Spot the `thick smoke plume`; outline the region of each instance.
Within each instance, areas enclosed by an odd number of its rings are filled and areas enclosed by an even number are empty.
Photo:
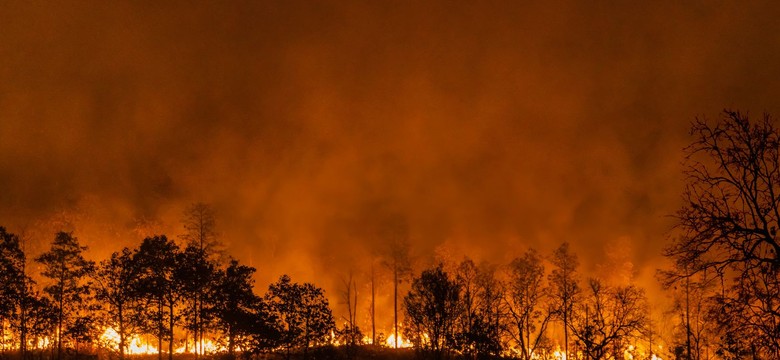
[[[332,2],[57,2],[10,1],[0,4],[0,224],[30,237],[30,250],[42,251],[57,229],[75,230],[97,258],[152,233],[180,234],[182,209],[197,200],[214,204],[221,238],[234,256],[258,268],[259,288],[286,272],[297,280],[319,282],[335,297],[340,280],[351,271],[364,275],[383,248],[383,229],[400,222],[406,225],[417,264],[429,264],[437,253],[503,264],[530,246],[546,253],[565,240],[571,243],[586,271],[636,279],[651,287],[682,188],[680,163],[689,121],[698,115],[716,116],[723,107],[780,114],[776,99],[780,89],[780,28],[766,4],[595,4],[576,2]]]

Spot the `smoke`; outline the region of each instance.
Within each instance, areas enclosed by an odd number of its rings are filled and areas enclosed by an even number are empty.
[[[413,256],[419,265],[431,261],[437,249],[446,248],[456,259],[468,254],[477,261],[505,263],[532,246],[545,253],[567,240],[579,255],[586,273],[609,272],[609,266],[627,270],[651,287],[682,188],[680,163],[689,121],[698,115],[715,116],[724,107],[777,114],[780,32],[768,4],[611,4],[490,2],[362,2],[315,3],[253,2],[219,3],[74,2],[68,3],[3,2],[0,9],[0,221],[12,231],[28,231],[42,250],[58,228],[73,229],[97,257],[138,242],[143,234],[163,232],[175,238],[185,205],[201,200],[215,205],[221,237],[233,255],[258,268],[259,289],[286,272],[295,280],[321,283],[335,298],[340,279],[351,271],[365,275],[382,247],[381,229],[399,218],[407,225]]]

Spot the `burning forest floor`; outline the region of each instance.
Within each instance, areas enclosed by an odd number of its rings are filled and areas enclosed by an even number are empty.
[[[329,360],[357,360],[361,359],[390,360],[425,359],[430,358],[410,348],[401,348],[397,349],[380,346],[362,345],[353,347],[328,345],[309,349],[307,355],[302,351],[295,351],[288,354],[284,352],[272,352],[252,355],[240,353],[231,358],[228,354],[212,354],[200,356],[193,354],[173,354],[173,360],[232,360],[283,360],[287,359],[294,360],[316,360],[320,359]],[[6,351],[0,352],[0,360],[53,360],[57,358],[50,350],[45,351],[31,351],[24,357],[17,351]],[[63,360],[120,360],[120,355],[114,352],[100,350],[92,353],[71,353],[63,354]],[[124,360],[160,360],[159,354],[126,354]],[[168,354],[162,354],[162,360],[168,360]],[[458,359],[458,356],[450,356],[449,359]]]

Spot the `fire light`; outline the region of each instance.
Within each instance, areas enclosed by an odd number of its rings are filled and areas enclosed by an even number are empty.
[[[147,354],[154,354],[158,353],[158,348],[141,340],[138,335],[128,335],[126,339],[125,353],[134,355]],[[101,336],[101,340],[111,349],[115,351],[119,351],[119,347],[120,337],[116,330],[110,327],[107,327]]]
[[[409,341],[404,339],[403,337],[399,335],[398,340],[398,348],[411,348],[413,345]],[[387,346],[395,348],[396,346],[396,339],[394,334],[392,334],[387,338],[386,342]]]
[[[194,354],[198,352],[202,354],[207,354],[211,353],[224,352],[228,350],[225,347],[217,344],[209,339],[203,339],[200,347],[200,351],[198,351],[198,348],[195,343],[190,342],[175,349],[173,353],[180,354],[187,353]]]

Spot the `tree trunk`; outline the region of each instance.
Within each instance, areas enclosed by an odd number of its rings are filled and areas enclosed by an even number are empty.
[[[119,329],[118,333],[119,337],[119,356],[120,360],[124,360],[125,356],[125,334],[123,314],[123,309],[121,304],[117,306],[118,318],[118,325]]]
[[[233,333],[232,326],[228,325],[227,327],[228,343],[228,356],[230,360],[234,359],[234,337]]]
[[[26,360],[27,356],[27,343],[26,306],[26,289],[24,293],[23,293],[21,302],[20,303],[20,329],[19,327],[20,335],[20,339],[19,350],[22,360]],[[24,287],[26,288],[26,283]]]
[[[58,303],[59,307],[58,311],[57,342],[57,359],[60,360],[63,358],[61,356],[62,352],[62,334],[63,312],[63,295],[60,290],[60,294],[58,294]]]
[[[570,294],[568,294],[568,273],[565,268],[563,271],[563,284],[564,288],[563,309],[564,336],[564,352],[566,359],[570,359],[568,348],[569,343],[568,340],[568,319],[569,311],[568,302]]]
[[[371,269],[371,315],[372,337],[372,345],[376,345],[376,340],[375,317],[375,287],[374,268],[372,262]]]
[[[394,267],[394,345],[395,349],[398,349],[399,338],[398,337],[398,318],[397,299],[398,293],[397,289],[398,285],[398,274],[397,263]]]
[[[309,322],[308,317],[305,324],[305,333],[304,331],[305,337],[304,357],[303,359],[306,360],[308,359],[309,339]]]
[[[685,315],[686,317],[685,321],[686,325],[686,334],[687,338],[686,342],[687,352],[687,360],[693,360],[692,354],[691,335],[690,321],[690,317],[689,288],[689,279],[690,278],[686,277],[685,292],[686,296]]]
[[[174,323],[175,325],[174,316],[174,305],[172,301],[169,304],[169,327],[170,337],[168,347],[168,359],[173,360],[173,354],[174,334]]]
[[[158,312],[159,316],[158,323],[158,360],[162,360],[162,345],[164,333],[163,326],[163,303],[162,299],[159,299],[158,304]]]

